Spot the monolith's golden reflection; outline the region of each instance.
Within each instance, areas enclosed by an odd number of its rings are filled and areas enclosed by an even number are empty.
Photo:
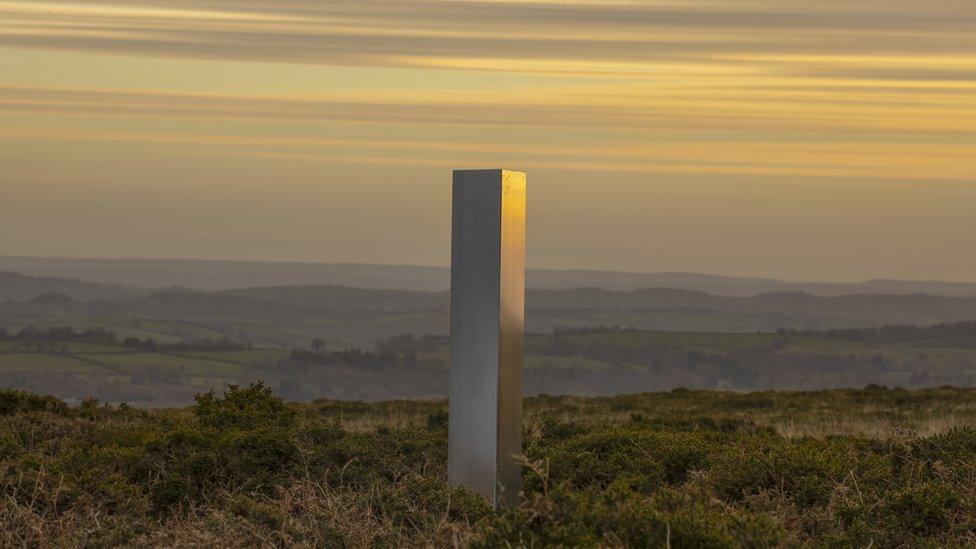
[[[454,171],[453,203],[450,379],[449,480],[452,486],[466,486],[483,495],[496,507],[517,504],[520,486],[520,467],[516,457],[521,451],[522,377],[524,315],[525,215],[525,173],[503,170]]]

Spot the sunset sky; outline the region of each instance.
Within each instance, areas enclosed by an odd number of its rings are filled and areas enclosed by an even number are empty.
[[[976,0],[537,0],[244,0],[0,1],[0,254],[105,257],[180,257],[447,265],[450,258],[450,170],[457,168],[511,168],[528,173],[528,263],[530,267],[655,271],[678,270],[810,280],[855,280],[876,277],[976,280]]]

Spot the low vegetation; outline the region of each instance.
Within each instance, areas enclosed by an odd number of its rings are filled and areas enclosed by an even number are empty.
[[[431,546],[607,546],[710,547],[841,546],[878,547],[959,546],[976,544],[976,390],[943,388],[911,391],[873,386],[864,389],[790,393],[736,393],[681,390],[602,398],[537,396],[526,400],[524,431],[524,492],[520,506],[495,514],[474,493],[446,487],[447,413],[444,401],[391,401],[374,403],[325,401],[288,405],[262,383],[198,395],[192,408],[149,411],[88,401],[71,407],[55,398],[10,390],[0,391],[0,546],[198,545]]]

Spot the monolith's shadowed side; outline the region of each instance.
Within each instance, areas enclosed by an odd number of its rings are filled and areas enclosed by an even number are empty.
[[[525,214],[525,173],[504,170],[466,170],[454,172],[453,185],[449,451],[449,481],[452,486],[465,486],[485,496],[496,508],[517,504],[521,477],[517,455],[521,453],[522,383],[524,316]]]

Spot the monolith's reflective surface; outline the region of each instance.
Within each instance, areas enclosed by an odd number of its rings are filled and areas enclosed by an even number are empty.
[[[525,211],[525,173],[503,170],[468,170],[454,172],[453,187],[449,450],[449,481],[452,486],[466,486],[483,495],[496,507],[517,504],[520,487],[520,467],[516,456],[521,452],[522,372],[524,320]]]

